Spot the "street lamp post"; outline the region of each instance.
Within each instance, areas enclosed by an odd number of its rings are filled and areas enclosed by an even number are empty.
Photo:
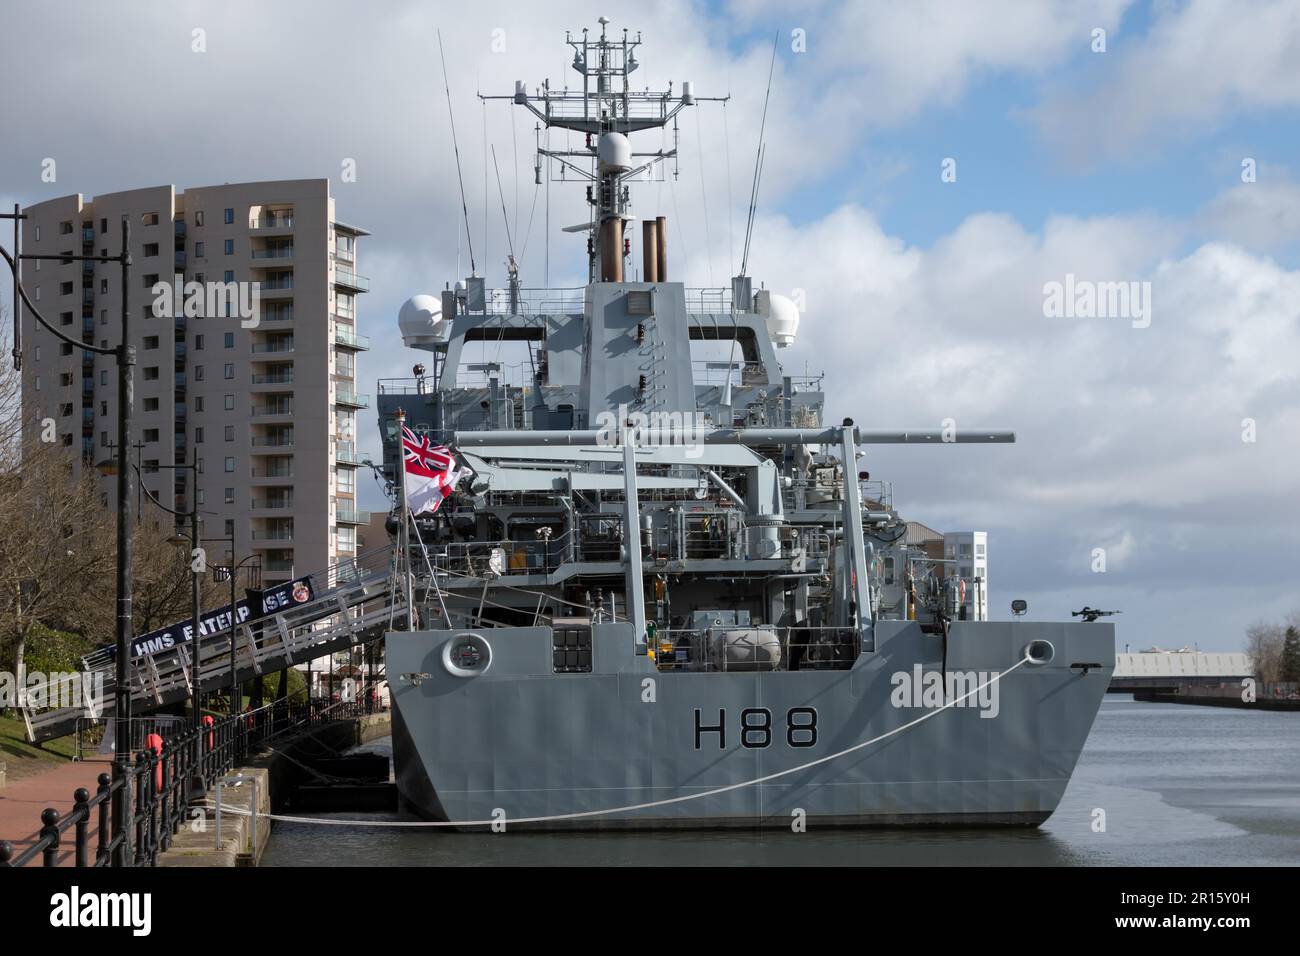
[[[128,866],[132,864],[130,813],[130,644],[132,637],[132,526],[134,522],[131,472],[128,458],[133,420],[135,347],[130,340],[130,218],[123,216],[121,224],[121,251],[118,256],[46,255],[21,253],[19,222],[26,217],[16,203],[12,212],[0,216],[14,221],[14,255],[0,248],[0,254],[13,274],[14,310],[14,336],[13,357],[16,369],[21,366],[21,303],[41,326],[59,339],[87,352],[115,356],[118,383],[116,508],[117,512],[114,734],[112,817],[113,866]],[[72,339],[45,319],[22,287],[19,264],[24,259],[72,261],[119,262],[121,266],[121,342],[112,349]]]
[[[201,798],[206,790],[201,771],[202,739],[199,733],[202,725],[200,668],[201,656],[201,594],[200,571],[193,566],[201,541],[199,532],[200,512],[197,505],[198,463],[196,449],[192,462],[187,464],[157,465],[159,469],[191,471],[191,493],[194,504],[190,511],[182,512],[165,505],[144,487],[143,474],[138,465],[132,465],[142,494],[152,503],[175,517],[188,518],[190,525],[191,628],[190,653],[192,720],[195,737],[194,771],[191,780],[191,799]],[[100,471],[108,475],[121,463],[110,461],[100,462]]]
[[[234,559],[235,543],[233,534],[227,537],[208,539],[228,542],[230,549],[229,565],[231,590],[230,595],[230,623],[229,627],[230,645],[230,714],[236,713],[238,708],[236,702],[238,691],[236,652],[237,621],[236,617],[237,591],[237,571],[247,563],[259,557],[255,554],[250,554],[236,563]]]

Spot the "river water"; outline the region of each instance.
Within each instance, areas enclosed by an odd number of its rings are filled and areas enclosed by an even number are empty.
[[[1128,696],[1107,695],[1060,808],[1040,829],[1008,830],[886,830],[785,832],[541,833],[455,833],[437,829],[401,829],[276,822],[263,866],[430,865],[1137,865],[1300,865],[1300,714],[1133,702]],[[320,820],[387,819],[379,815],[316,814]],[[383,739],[360,749],[391,753],[390,741]],[[1096,829],[1097,810],[1105,811],[1104,832]]]

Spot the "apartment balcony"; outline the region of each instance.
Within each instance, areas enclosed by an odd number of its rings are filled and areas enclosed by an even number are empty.
[[[93,244],[95,240],[95,235],[93,227],[83,227],[82,232],[82,240],[83,244]]]
[[[261,563],[264,572],[270,574],[289,576],[290,577],[294,576],[294,563],[292,559],[286,559],[277,558],[273,559],[267,559]]]
[[[336,509],[336,519],[337,523],[356,525],[369,524],[370,520],[370,512],[346,509],[340,507]]]
[[[83,305],[94,305],[94,294],[93,289],[83,289]]]
[[[294,469],[291,463],[251,469],[252,480],[264,480],[268,481],[277,479],[284,480],[294,478]]]
[[[254,260],[288,261],[294,259],[294,250],[292,246],[288,247],[256,250],[252,252],[251,258]]]
[[[93,276],[96,262],[89,260],[82,261],[82,272],[83,276]]]
[[[174,267],[178,270],[185,270],[187,263],[187,255],[185,251],[177,250],[174,253]]]
[[[280,297],[292,294],[294,287],[293,277],[284,277],[282,278],[264,280],[259,283],[259,292],[262,297]]]
[[[370,399],[368,395],[359,395],[352,388],[347,386],[340,385],[336,387],[336,395],[335,400],[337,404],[345,405],[356,408],[365,408],[369,407]]]
[[[293,407],[292,403],[284,402],[286,403],[275,403],[264,405],[254,405],[251,409],[251,417],[256,418],[269,418],[283,416],[291,416],[293,413]]]
[[[286,497],[275,497],[259,499],[255,498],[251,500],[251,508],[254,510],[265,511],[288,511],[293,509],[294,505],[292,496]]]
[[[180,239],[184,239],[187,234],[187,225],[184,219],[174,220],[174,237]]]
[[[292,529],[271,529],[267,530],[253,530],[250,538],[255,542],[264,542],[260,547],[277,547],[294,540],[294,535]]]
[[[292,215],[268,215],[260,217],[251,218],[249,222],[249,230],[260,232],[271,232],[277,230],[292,230],[294,221]]]
[[[357,291],[367,292],[371,289],[369,279],[336,265],[335,272],[335,284]]]
[[[294,382],[294,374],[292,369],[285,371],[251,375],[251,384],[257,386],[292,386]]]
[[[336,463],[347,465],[361,465],[363,462],[356,450],[355,443],[349,442],[336,442],[335,455]]]
[[[335,334],[335,344],[356,350],[369,350],[370,346],[368,337],[357,334],[341,327],[336,327]]]
[[[251,348],[252,354],[277,354],[292,353],[294,350],[294,343],[292,339],[281,339],[260,343],[254,343]]]
[[[262,309],[260,318],[262,322],[292,322],[294,319],[294,310],[291,304],[287,306],[283,305],[270,307]]]
[[[253,436],[251,442],[254,449],[260,448],[273,449],[291,449],[294,445],[294,439],[292,435],[271,435],[267,436]],[[277,452],[260,452],[264,454]]]

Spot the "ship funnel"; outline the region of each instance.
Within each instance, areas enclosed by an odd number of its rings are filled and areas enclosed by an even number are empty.
[[[647,220],[642,224],[643,280],[651,283],[658,282],[658,226],[655,220]]]

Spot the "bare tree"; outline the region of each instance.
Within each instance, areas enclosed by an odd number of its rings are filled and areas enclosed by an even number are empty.
[[[1246,652],[1250,659],[1257,679],[1263,682],[1274,682],[1280,680],[1284,637],[1284,629],[1278,624],[1260,621],[1253,624],[1246,630]]]

